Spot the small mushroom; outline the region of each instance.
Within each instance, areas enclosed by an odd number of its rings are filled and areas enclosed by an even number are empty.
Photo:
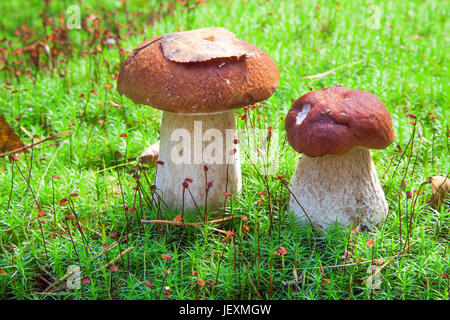
[[[369,149],[383,149],[393,142],[394,136],[391,117],[383,103],[372,94],[361,90],[353,90],[339,85],[307,93],[295,101],[286,117],[285,126],[289,143],[298,153],[303,153],[289,186],[291,193],[288,208],[302,221],[311,221],[314,226],[326,228],[336,222],[343,225],[358,224],[369,227],[375,226],[387,217],[388,207]]]
[[[157,159],[159,154],[160,142],[161,141],[157,141],[157,142],[153,144],[142,152],[142,153],[139,157],[139,161],[143,163],[148,163],[152,165],[156,165]]]
[[[118,80],[118,91],[136,103],[147,105],[163,110],[160,137],[160,146],[155,184],[160,191],[164,202],[173,208],[182,208],[191,209],[207,203],[208,209],[223,206],[225,192],[238,193],[242,187],[238,146],[233,142],[238,141],[233,109],[243,107],[266,99],[272,95],[277,88],[279,75],[277,67],[269,55],[257,47],[245,41],[237,39],[234,34],[222,28],[206,28],[163,35],[147,40],[133,51],[122,65]],[[189,183],[184,182],[187,177]]]
[[[448,175],[446,177],[440,176],[433,176],[429,178],[429,180],[432,185],[432,196],[430,200],[433,204],[438,206],[439,205],[445,202],[446,197],[447,198],[450,188],[450,179]]]

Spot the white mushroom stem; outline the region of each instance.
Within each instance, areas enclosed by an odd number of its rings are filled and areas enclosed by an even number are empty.
[[[343,155],[328,155],[321,157],[310,157],[303,155],[291,180],[289,188],[292,193],[289,200],[289,210],[295,214],[300,221],[309,222],[301,206],[303,207],[315,227],[327,228],[335,222],[339,224],[356,226],[360,223],[370,228],[387,218],[388,206],[369,150],[365,148],[356,148]]]
[[[158,164],[155,182],[156,187],[160,192],[165,203],[171,208],[191,210],[197,207],[204,207],[206,203],[208,209],[223,207],[225,198],[224,192],[235,194],[241,190],[242,185],[235,119],[233,111],[202,115],[193,115],[177,114],[164,111],[162,121],[160,139],[160,149],[158,161],[163,161],[164,165]],[[182,187],[186,178],[192,179],[187,190]]]

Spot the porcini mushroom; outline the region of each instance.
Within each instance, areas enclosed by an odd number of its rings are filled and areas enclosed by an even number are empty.
[[[237,134],[233,109],[243,107],[266,99],[272,95],[277,88],[279,75],[277,67],[269,55],[257,47],[245,41],[237,39],[234,34],[222,28],[205,28],[194,30],[167,34],[147,40],[133,51],[122,65],[118,80],[118,91],[136,103],[148,105],[163,111],[160,136],[160,150],[158,159],[163,165],[158,166],[154,185],[161,191],[164,202],[174,208],[193,208],[207,203],[208,208],[222,206],[224,202],[224,193],[238,193],[242,187],[239,156],[237,149]],[[190,194],[182,189],[189,187]],[[184,183],[188,177],[189,184]]]
[[[394,136],[391,117],[383,103],[373,94],[360,90],[353,90],[339,85],[307,93],[294,102],[286,117],[285,125],[288,143],[298,152],[303,154],[289,185],[291,193],[288,208],[303,222],[311,221],[313,226],[326,228],[336,222],[343,225],[358,224],[372,228],[387,217],[388,207],[369,149],[383,149],[393,142]]]

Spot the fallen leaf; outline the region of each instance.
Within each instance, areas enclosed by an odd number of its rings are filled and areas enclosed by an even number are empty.
[[[181,32],[167,34],[163,36],[161,45],[165,59],[181,63],[192,62],[199,62],[206,61],[218,58],[227,58],[234,57],[238,58],[245,55],[254,55],[258,50],[245,46],[242,40],[236,39],[234,34],[225,29],[219,27],[217,28],[205,28]]]
[[[435,205],[438,205],[444,202],[447,196],[450,189],[450,179],[449,177],[437,176],[431,176],[430,181],[432,186],[432,190],[433,194],[431,200]]]
[[[0,153],[2,153],[6,152],[20,148],[24,146],[22,142],[15,132],[14,131],[8,124],[3,116],[0,116]]]

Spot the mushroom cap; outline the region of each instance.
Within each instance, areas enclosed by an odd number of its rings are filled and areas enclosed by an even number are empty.
[[[362,90],[346,88],[342,86],[335,86],[307,93],[302,96],[294,102],[286,117],[285,127],[289,144],[298,152],[311,157],[323,156],[329,154],[343,155],[357,146],[371,149],[383,149],[392,143],[394,139],[391,117],[385,106],[377,97],[370,93]]]
[[[245,106],[264,100],[271,96],[278,86],[279,73],[276,65],[269,55],[257,47],[245,41],[236,39],[234,34],[222,28],[207,28],[175,33],[155,37],[146,41],[137,47],[127,58],[121,68],[118,79],[118,91],[131,99],[135,103],[148,105],[166,111],[185,114],[194,114],[215,113]]]

